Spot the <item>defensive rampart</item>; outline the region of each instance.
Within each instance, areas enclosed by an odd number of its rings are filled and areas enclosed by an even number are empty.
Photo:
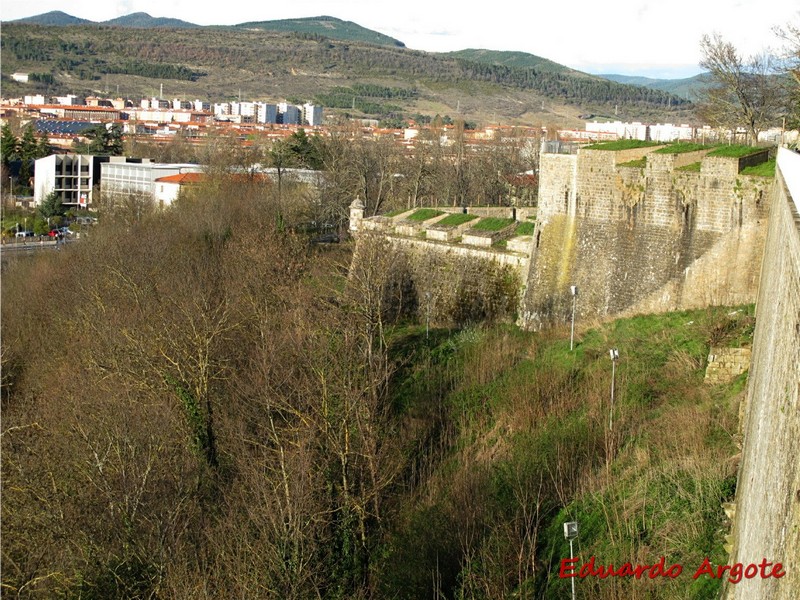
[[[517,209],[505,207],[413,209],[397,214],[364,218],[362,202],[355,200],[350,208],[350,230],[358,234],[359,247],[376,239],[388,242],[393,251],[400,251],[394,261],[395,276],[412,296],[410,303],[436,323],[461,323],[483,318],[514,318],[518,313],[520,298],[524,297],[524,286],[528,279],[533,225],[531,209]],[[491,227],[482,229],[479,224],[491,221]],[[360,260],[358,250],[353,260]]]
[[[769,228],[761,271],[756,314],[756,327],[745,409],[743,449],[738,478],[732,562],[760,564],[763,559],[783,564],[786,575],[779,579],[743,579],[739,584],[727,586],[725,597],[729,600],[788,600],[797,598],[800,588],[800,155],[781,148],[778,158],[778,171],[770,203]]]
[[[733,305],[755,301],[758,271],[763,249],[767,214],[767,195],[772,182],[766,178],[740,175],[743,162],[736,158],[705,157],[706,152],[679,154],[657,154],[654,147],[620,152],[581,149],[576,155],[542,155],[537,229],[532,252],[530,273],[522,306],[521,325],[534,329],[567,320],[573,305],[569,286],[578,285],[577,318],[590,318],[678,310],[714,305]],[[679,168],[700,161],[700,172]],[[633,162],[647,155],[646,164]]]

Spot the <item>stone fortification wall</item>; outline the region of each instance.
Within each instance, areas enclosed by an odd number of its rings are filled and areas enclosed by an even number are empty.
[[[378,244],[381,255],[388,256],[392,271],[389,275],[392,281],[390,289],[401,290],[402,299],[397,302],[405,313],[412,313],[434,325],[463,325],[467,323],[486,320],[515,320],[529,267],[529,254],[514,252],[502,252],[492,249],[440,242],[371,230],[363,230],[358,234],[354,263],[362,259],[362,255],[371,244]]]
[[[526,296],[523,302],[522,324],[534,328],[568,318],[571,307],[570,285],[579,286],[578,316],[583,318],[692,308],[716,304],[734,304],[755,301],[757,269],[761,259],[767,211],[765,198],[771,183],[763,178],[739,176],[737,159],[715,159],[708,167],[704,157],[700,173],[674,170],[674,165],[685,160],[672,155],[649,154],[647,168],[619,167],[621,153],[597,150],[580,150],[576,156],[542,155],[537,229]],[[695,163],[700,154],[685,159]]]
[[[513,230],[512,226],[500,231],[468,233],[470,227],[478,222],[478,218],[458,226],[445,227],[437,224],[453,212],[466,212],[459,208],[421,222],[410,222],[406,218],[415,211],[410,210],[392,217],[382,216],[363,218],[363,205],[357,199],[351,206],[350,228],[356,236],[357,244],[354,265],[360,260],[362,247],[371,244],[383,244],[394,253],[392,260],[398,287],[406,290],[406,304],[424,312],[435,323],[446,324],[461,323],[483,319],[516,318],[528,278],[533,240],[531,236],[512,236],[505,247],[493,243],[508,238]],[[465,211],[480,217],[527,218],[528,212],[515,213],[513,208],[488,207]],[[471,236],[484,243],[470,242]]]
[[[726,589],[724,597],[729,600],[788,600],[797,598],[800,587],[800,452],[800,213],[800,155],[781,149],[778,158],[778,176],[772,195],[769,228],[761,273],[756,314],[756,327],[745,409],[743,449],[738,478],[732,562],[759,564],[763,559],[783,563],[786,576],[780,579],[746,579]]]

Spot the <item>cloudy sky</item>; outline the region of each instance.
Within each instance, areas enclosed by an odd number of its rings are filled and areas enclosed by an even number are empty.
[[[430,0],[412,0],[385,2],[378,0],[306,0],[302,2],[241,2],[227,5],[217,0],[110,0],[106,2],[78,0],[66,4],[57,0],[0,0],[0,19],[7,21],[55,10],[62,10],[77,17],[101,21],[136,12],[146,12],[155,17],[174,17],[201,25],[226,25],[252,21],[328,15],[357,23],[403,41],[410,48],[435,52],[474,48],[525,51],[590,73],[616,73],[668,78],[686,77],[699,73],[699,40],[703,34],[717,32],[737,46],[746,55],[779,45],[772,28],[789,22],[800,25],[800,2],[793,0],[615,0],[604,2],[593,0],[553,0],[546,2],[531,0],[496,0],[492,2],[438,2]]]

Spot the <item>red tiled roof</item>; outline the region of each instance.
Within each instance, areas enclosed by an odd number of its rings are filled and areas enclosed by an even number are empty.
[[[156,181],[158,182],[183,184],[198,183],[202,182],[205,177],[203,173],[188,173],[178,174],[157,178]]]

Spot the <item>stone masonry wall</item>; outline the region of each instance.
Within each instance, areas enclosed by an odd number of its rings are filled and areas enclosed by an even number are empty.
[[[566,319],[571,309],[570,285],[579,286],[578,317],[587,318],[693,308],[716,304],[740,304],[754,301],[767,214],[766,195],[771,184],[766,178],[738,176],[738,159],[723,159],[700,173],[676,171],[672,167],[679,159],[657,154],[649,155],[647,168],[617,167],[619,160],[612,151],[580,150],[575,158],[542,154],[538,216],[538,224],[521,323],[531,329]]]
[[[769,229],[761,273],[756,314],[756,326],[745,408],[743,448],[738,477],[731,563],[758,564],[765,558],[770,562],[782,562],[786,576],[779,579],[745,579],[736,585],[728,585],[723,596],[728,600],[788,600],[797,598],[800,587],[800,213],[800,155],[781,149],[778,158],[778,177],[772,194]],[[789,191],[786,182],[792,177],[797,178]]]
[[[704,381],[706,383],[712,384],[729,382],[749,369],[752,352],[750,348],[713,348],[712,346],[708,359]]]

